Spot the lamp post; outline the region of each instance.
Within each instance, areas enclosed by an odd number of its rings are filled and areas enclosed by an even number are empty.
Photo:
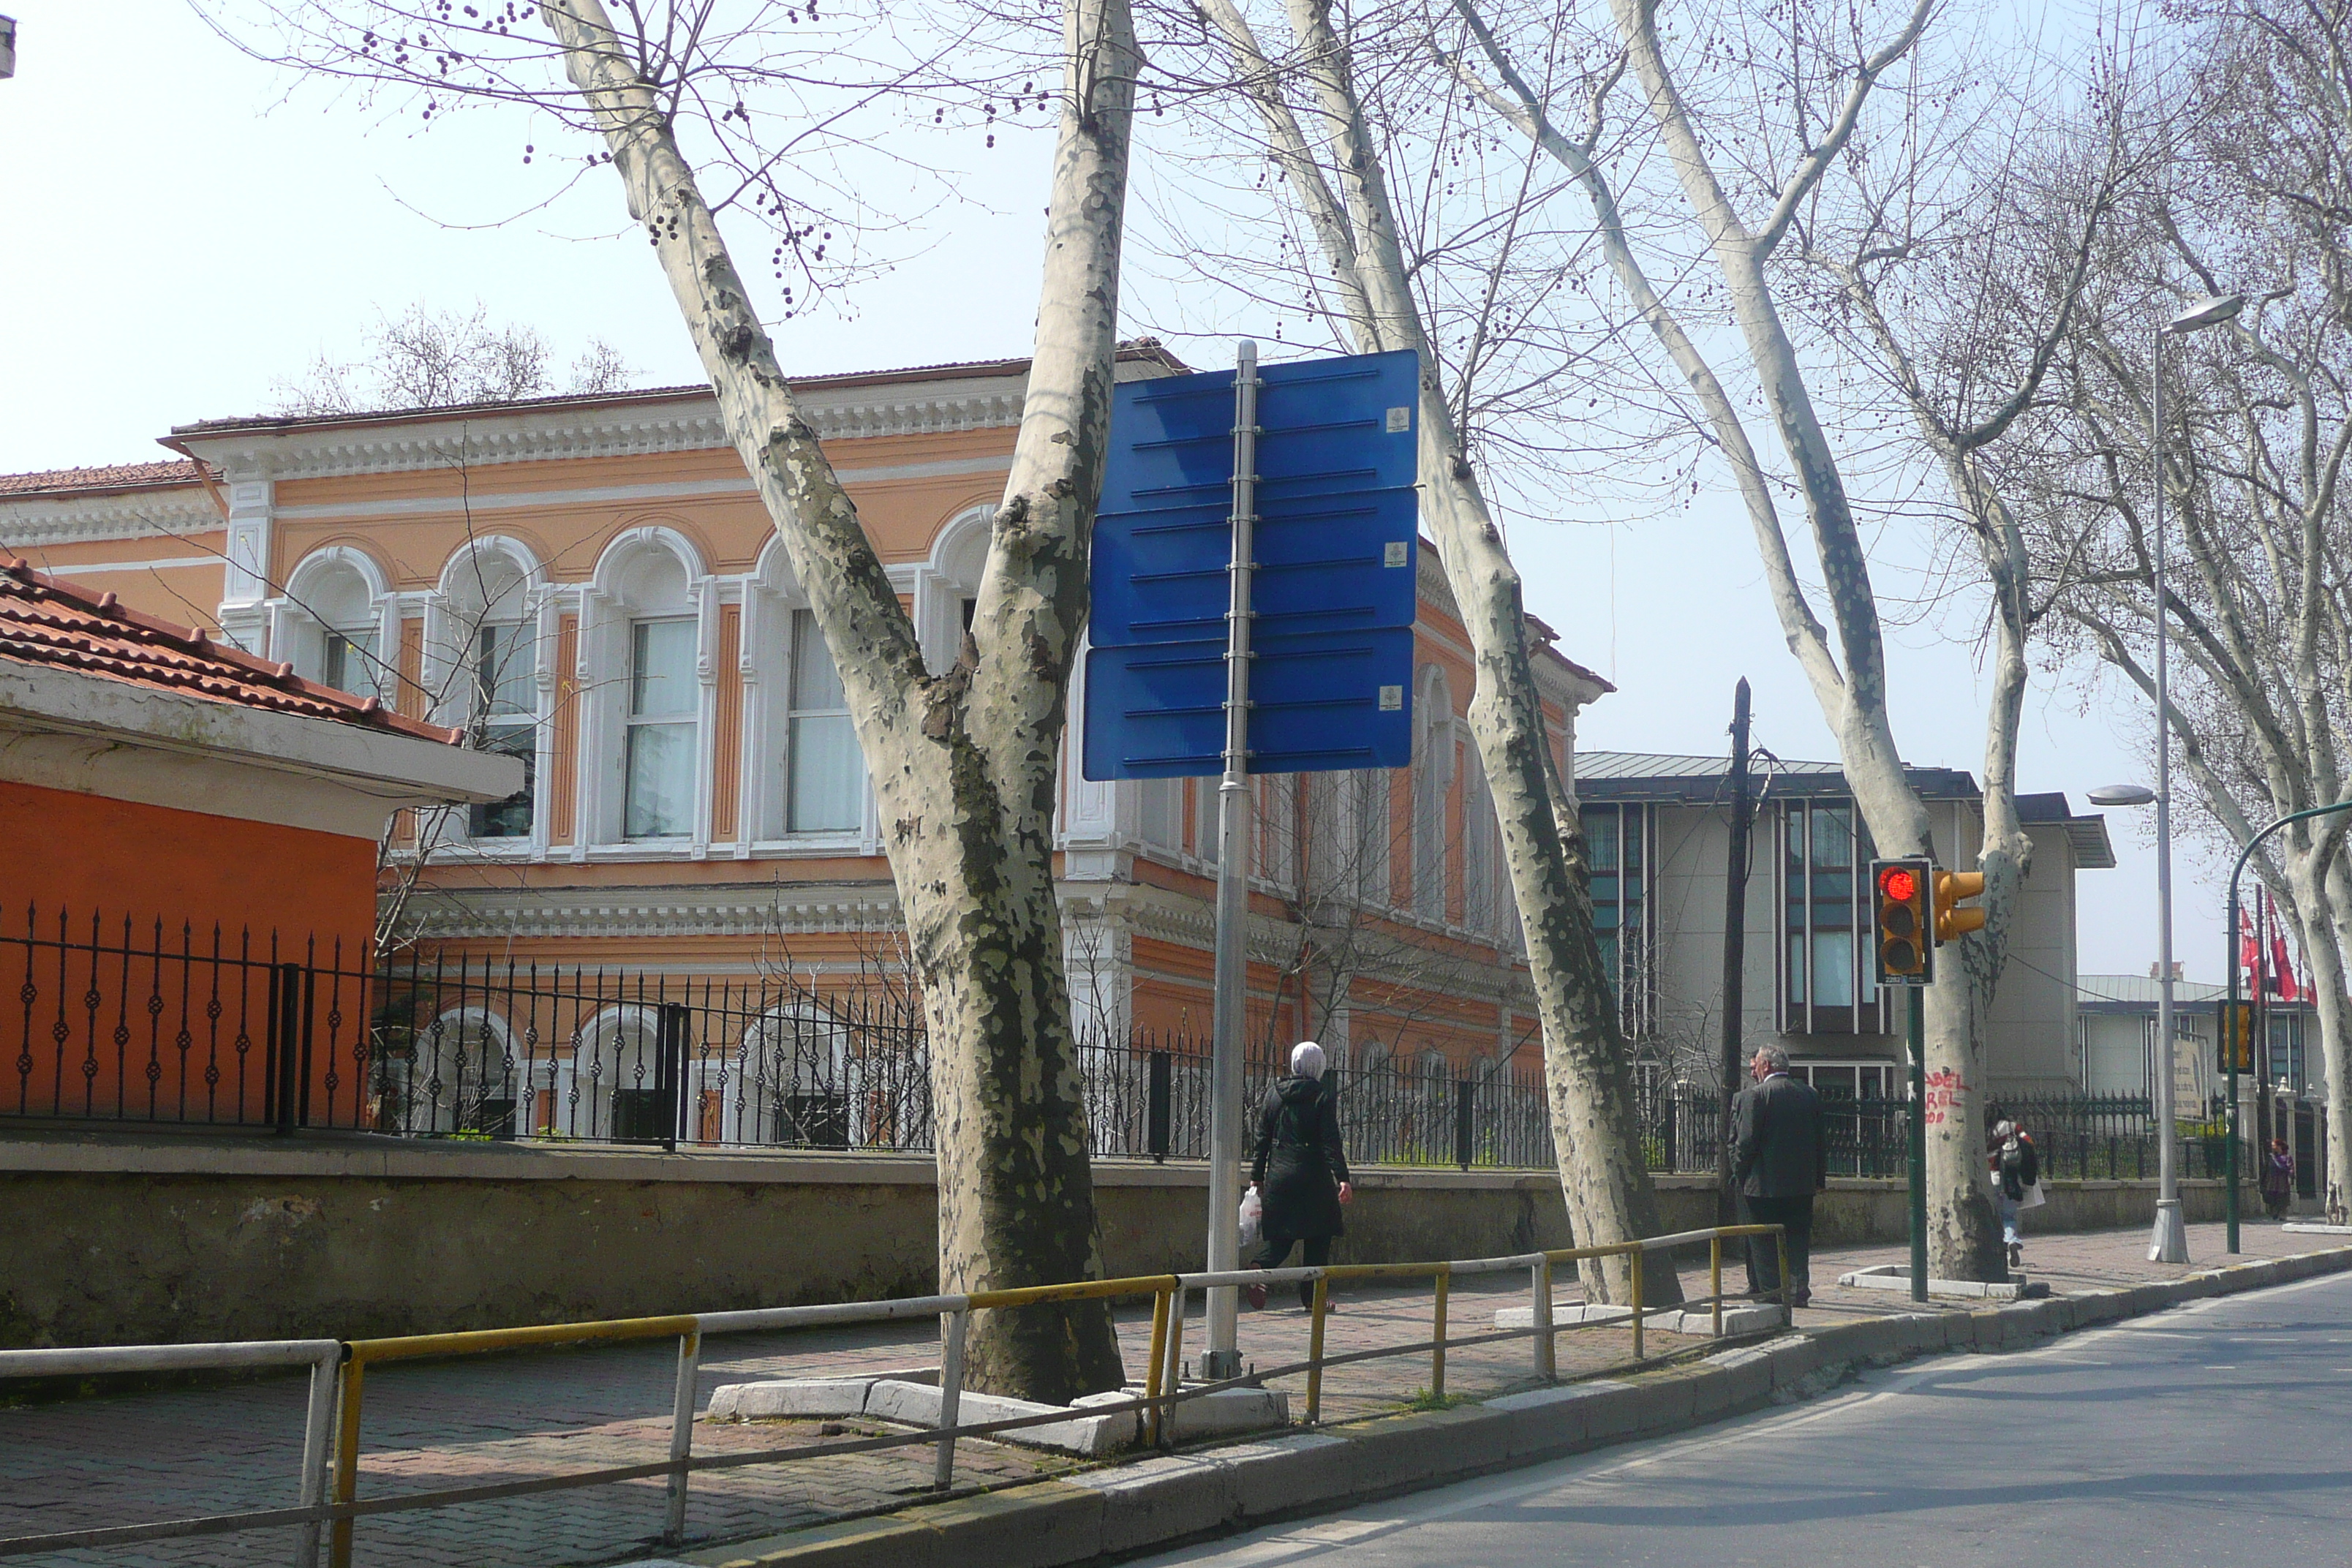
[[[2164,337],[2200,331],[2232,320],[2245,305],[2242,294],[2204,298],[2174,316],[2156,332],[2153,342],[2151,406],[2155,607],[2157,630],[2156,693],[2158,742],[2158,775],[2155,796],[2158,875],[2159,981],[2157,1110],[2159,1123],[2159,1190],[2149,1255],[2150,1261],[2186,1263],[2189,1259],[2178,1187],[2179,1157],[2174,1087],[2174,994],[2171,871],[2168,555],[2164,516],[2164,431],[2161,393]]]

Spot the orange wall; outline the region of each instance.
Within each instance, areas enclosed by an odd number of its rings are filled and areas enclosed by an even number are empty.
[[[180,921],[193,920],[206,938],[215,920],[233,942],[239,926],[252,927],[258,948],[274,928],[290,944],[319,935],[320,963],[332,962],[332,942],[343,938],[346,968],[360,965],[373,923],[375,845],[365,839],[16,784],[0,784],[0,909],[8,934],[21,933],[27,903],[37,906],[50,936],[60,908],[75,917],[83,939],[92,911],[104,916],[119,942],[122,916],[133,916],[147,941],[159,916],[175,934]]]
[[[357,1039],[374,910],[375,845],[365,839],[9,783],[0,784],[0,976],[13,998],[20,985],[35,987],[34,1030],[21,1045],[32,1065],[0,1073],[0,1110],[36,1114],[255,1124],[268,1119],[269,962],[340,966],[347,975],[316,975],[303,1100],[313,1125],[352,1125],[360,1111],[349,1051]]]

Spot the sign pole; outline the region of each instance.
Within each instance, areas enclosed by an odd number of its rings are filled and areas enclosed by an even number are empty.
[[[1212,1074],[1210,1210],[1206,1258],[1212,1273],[1240,1268],[1238,1211],[1241,1193],[1243,1058],[1246,1037],[1247,900],[1252,805],[1249,791],[1248,720],[1256,443],[1257,344],[1245,339],[1237,345],[1234,398],[1232,540],[1227,623],[1225,735],[1220,803]],[[1208,1345],[1202,1373],[1211,1381],[1238,1376],[1241,1369],[1237,1342],[1238,1288],[1226,1286],[1207,1290]]]
[[[1928,1254],[1927,1231],[1924,1039],[1924,986],[1914,984],[1908,986],[1907,1041],[1910,1059],[1911,1104],[1908,1131],[1908,1206],[1911,1287],[1911,1299],[1917,1303],[1928,1300]]]

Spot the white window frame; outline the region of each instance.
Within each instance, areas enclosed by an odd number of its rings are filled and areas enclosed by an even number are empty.
[[[797,827],[799,765],[805,721],[839,721],[827,726],[844,734],[852,774],[850,785],[854,798],[871,792],[845,690],[838,706],[798,708],[800,677],[810,640],[823,645],[823,634],[810,607],[800,605],[788,609],[785,618],[784,739],[782,775],[784,831],[788,838],[804,839],[858,832],[866,814],[861,798],[850,822],[806,827]]]
[[[630,843],[661,843],[693,839],[698,814],[694,793],[701,770],[695,764],[701,740],[699,704],[657,713],[642,713],[637,710],[637,689],[646,674],[642,654],[656,628],[680,628],[685,632],[689,648],[698,657],[700,649],[698,617],[689,615],[632,616],[626,626],[626,687],[623,698],[621,834]],[[653,729],[686,731],[685,775],[686,802],[684,824],[674,832],[632,832],[636,746],[639,735]]]
[[[773,538],[743,585],[742,663],[744,680],[743,752],[739,770],[740,805],[736,854],[766,858],[867,857],[883,852],[879,815],[862,746],[852,731],[852,746],[859,774],[861,805],[859,824],[847,829],[793,832],[789,830],[792,765],[793,634],[795,612],[811,607]],[[893,585],[916,587],[921,604],[920,582],[892,567]]]

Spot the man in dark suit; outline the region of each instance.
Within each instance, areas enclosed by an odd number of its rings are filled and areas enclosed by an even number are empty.
[[[1810,1239],[1815,1194],[1826,1187],[1827,1152],[1822,1100],[1811,1086],[1790,1076],[1787,1051],[1777,1046],[1765,1046],[1757,1051],[1749,1066],[1754,1083],[1738,1095],[1735,1104],[1737,1144],[1735,1175],[1750,1223],[1785,1226],[1792,1300],[1801,1307],[1810,1300]],[[1748,1252],[1750,1291],[1759,1294],[1777,1294],[1780,1285],[1778,1250],[1769,1236],[1749,1238]]]

